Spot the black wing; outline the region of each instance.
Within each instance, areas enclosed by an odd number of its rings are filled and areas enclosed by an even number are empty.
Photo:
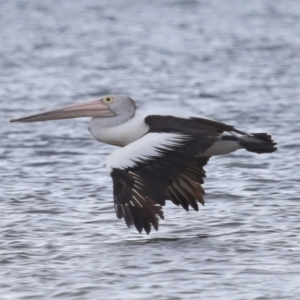
[[[155,229],[158,230],[158,217],[163,218],[163,213],[162,208],[165,204],[165,200],[170,200],[177,205],[181,205],[184,209],[188,210],[190,205],[193,209],[198,210],[198,202],[204,204],[203,196],[204,191],[201,185],[205,176],[205,172],[202,167],[209,161],[209,157],[203,157],[199,156],[207,150],[217,140],[220,133],[226,131],[242,133],[236,130],[231,126],[209,120],[193,118],[191,119],[183,119],[170,116],[148,116],[144,121],[150,126],[149,133],[137,141],[131,144],[131,147],[138,144],[153,133],[176,133],[185,137],[180,144],[170,147],[157,147],[158,156],[148,157],[142,160],[136,161],[134,166],[121,169],[113,168],[111,175],[113,182],[115,210],[118,218],[124,218],[128,227],[133,224],[140,233],[144,229],[147,234],[151,231],[151,223]]]

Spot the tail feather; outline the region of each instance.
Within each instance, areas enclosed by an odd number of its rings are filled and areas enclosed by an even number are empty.
[[[275,146],[276,144],[272,139],[271,135],[269,135],[266,133],[255,133],[248,136],[244,136],[240,138],[240,145],[250,152],[261,153],[271,153],[276,151],[277,149]]]

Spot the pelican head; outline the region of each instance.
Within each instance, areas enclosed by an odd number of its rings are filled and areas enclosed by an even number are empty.
[[[43,121],[65,119],[84,117],[101,118],[109,118],[125,116],[129,119],[133,117],[135,112],[135,105],[133,101],[128,96],[120,94],[115,94],[111,95],[107,95],[97,100],[87,102],[83,103],[60,107],[49,110],[44,111],[24,117],[16,119],[11,119],[10,122],[30,122]]]

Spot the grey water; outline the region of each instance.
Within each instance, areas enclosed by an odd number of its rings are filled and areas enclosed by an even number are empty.
[[[234,0],[197,0],[111,1],[5,0],[0,2],[0,280],[0,299],[261,299],[300,299],[300,155],[300,2],[296,0]],[[140,109],[164,105],[192,111],[197,115],[225,122],[245,131],[270,133],[278,144],[278,151],[270,154],[259,155],[240,150],[230,155],[212,158],[206,168],[206,204],[197,211],[188,212],[169,203],[164,209],[165,220],[160,222],[159,231],[139,235],[134,228],[128,229],[123,221],[116,218],[113,206],[111,179],[105,167],[105,157],[116,148],[94,141],[87,131],[88,118],[38,123],[9,123],[9,119],[19,117],[52,107],[95,99],[107,93],[127,93],[136,100]]]

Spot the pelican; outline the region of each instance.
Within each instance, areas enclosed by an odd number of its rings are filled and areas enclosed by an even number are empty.
[[[88,129],[94,139],[104,143],[121,147],[107,157],[106,165],[112,179],[114,204],[116,214],[119,219],[123,218],[129,228],[133,224],[140,234],[143,230],[149,235],[152,227],[158,231],[159,218],[164,219],[162,207],[168,199],[188,211],[190,206],[198,212],[198,203],[204,204],[204,190],[201,186],[204,182],[205,172],[203,168],[211,156],[222,155],[241,149],[257,153],[271,153],[277,150],[271,136],[266,133],[258,133],[250,134],[236,129],[232,126],[219,122],[194,116],[187,116],[182,113],[160,110],[137,113],[135,102],[129,96],[118,94],[104,96],[98,100],[56,108],[21,118],[9,120],[13,122],[31,122],[86,117],[91,117]]]

